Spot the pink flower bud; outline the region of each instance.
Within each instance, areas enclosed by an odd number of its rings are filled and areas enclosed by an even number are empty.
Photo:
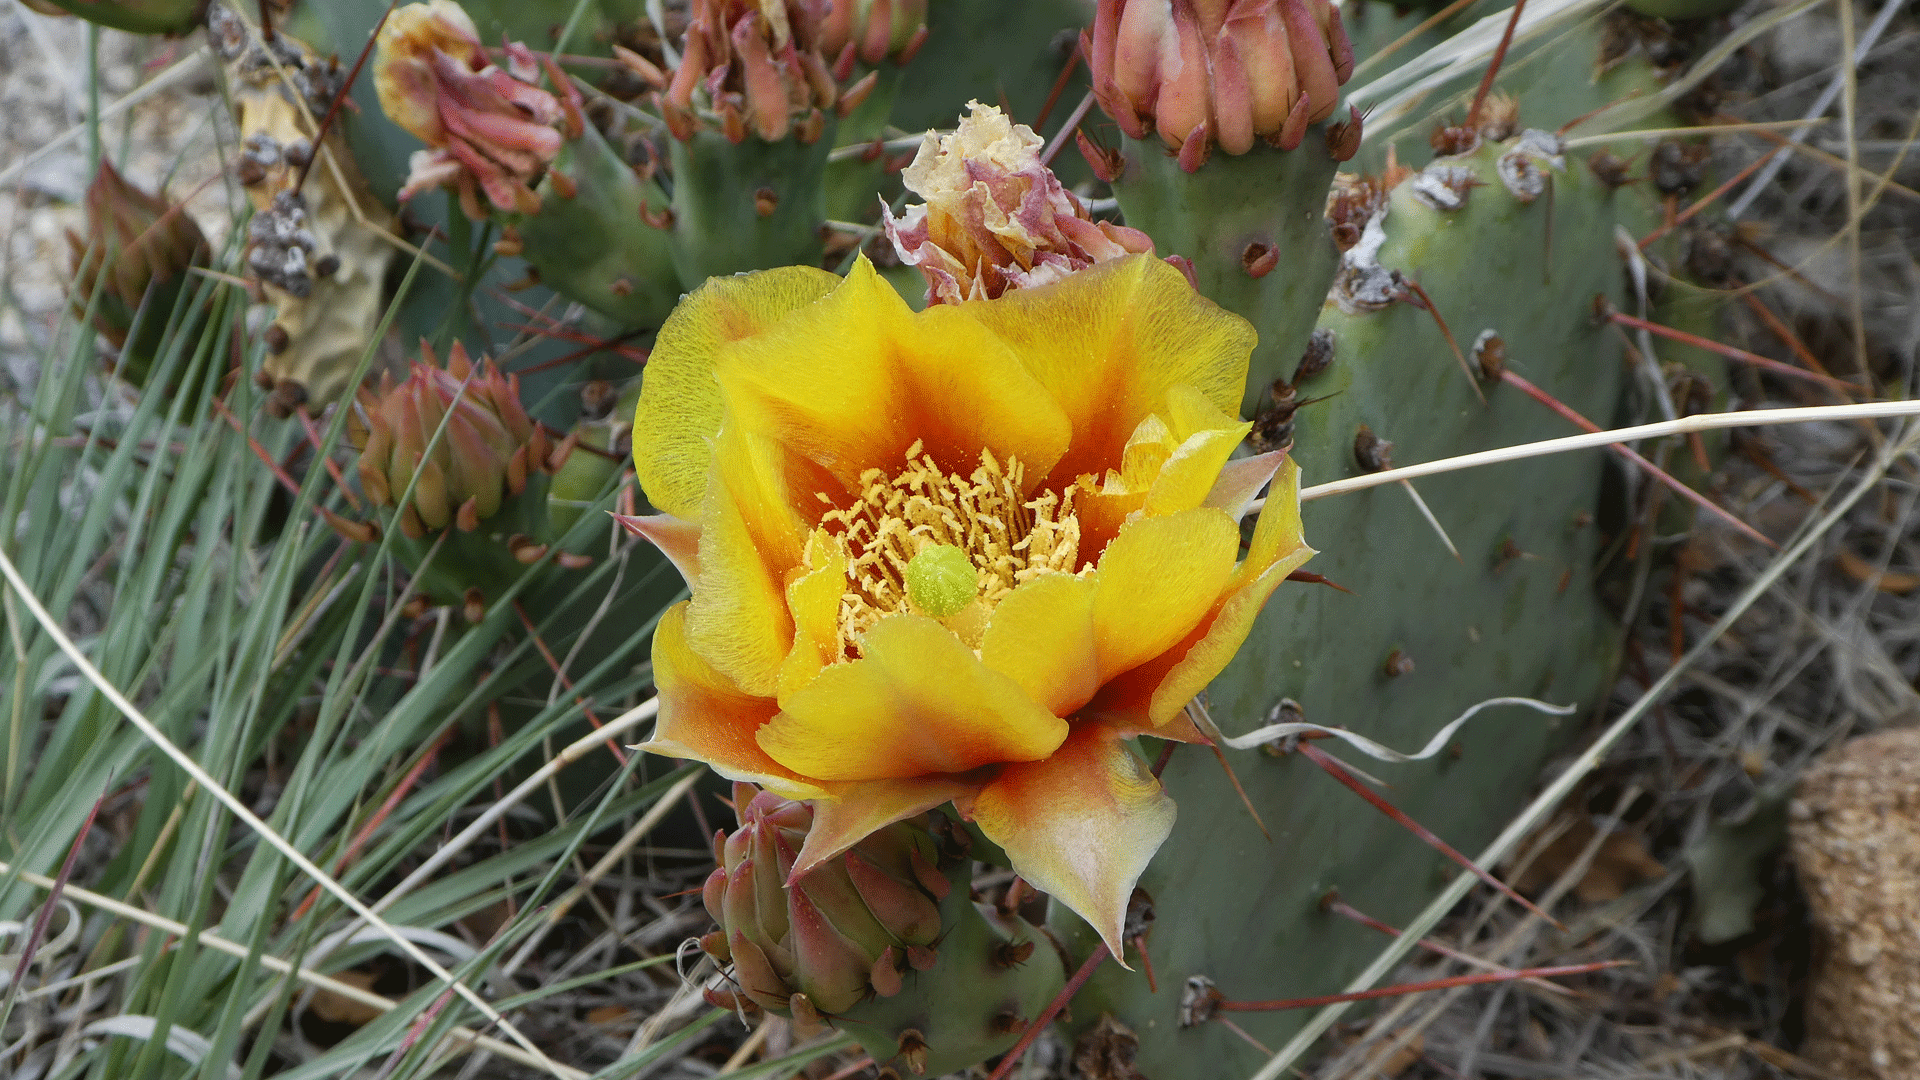
[[[731,141],[740,142],[750,134],[768,142],[782,140],[797,129],[805,135],[813,112],[833,107],[840,96],[822,48],[824,37],[823,16],[831,12],[824,0],[692,0],[682,57],[660,97],[660,106],[674,137],[687,140],[702,123],[718,128]]]
[[[826,1015],[842,1013],[868,996],[898,993],[910,956],[928,956],[941,931],[938,901],[949,883],[932,868],[934,841],[924,829],[901,822],[871,834],[846,853],[792,878],[796,857],[814,823],[811,806],[736,783],[735,806],[741,827],[719,844],[722,865],[707,880],[702,900],[722,930],[701,939],[702,948],[722,963],[731,962],[740,994],[763,1008],[786,1015],[800,994],[808,1008]]]
[[[1213,144],[1234,155],[1249,151],[1257,138],[1287,149],[1299,144],[1307,125],[1333,114],[1341,87],[1353,72],[1353,53],[1337,11],[1328,0],[1099,0],[1088,47],[1095,98],[1127,134],[1138,139],[1156,131],[1169,149],[1181,151],[1182,163],[1196,169]]]
[[[550,471],[546,430],[531,421],[520,404],[517,377],[501,374],[489,359],[476,371],[462,345],[454,343],[445,368],[439,367],[431,349],[422,342],[423,361],[413,362],[408,379],[396,385],[387,375],[378,392],[363,388],[348,421],[348,436],[360,453],[358,471],[364,490],[377,505],[395,506],[411,481],[415,496],[397,513],[402,533],[416,539],[451,523],[468,532],[500,510],[504,500],[525,490],[529,468]],[[430,454],[426,448],[444,419],[446,430]]]

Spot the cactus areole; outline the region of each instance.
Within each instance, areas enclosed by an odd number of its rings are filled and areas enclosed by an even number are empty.
[[[648,751],[706,761],[722,774],[813,805],[813,823],[788,875],[794,881],[883,828],[948,802],[1004,850],[1021,876],[1081,913],[1123,958],[1122,921],[1135,880],[1173,825],[1174,803],[1125,740],[1137,735],[1200,742],[1184,706],[1228,663],[1272,589],[1313,553],[1300,538],[1296,469],[1278,453],[1230,461],[1249,427],[1235,416],[1255,336],[1247,323],[1197,294],[1179,270],[1143,254],[1102,262],[1049,284],[914,313],[864,259],[845,278],[797,266],[711,281],[684,300],[659,332],[635,416],[636,473],[660,515],[628,522],[660,545],[686,576],[693,596],[661,617],[652,648],[661,714]],[[932,601],[915,598],[913,561],[941,546]],[[1273,488],[1242,558],[1240,517],[1270,480]],[[963,560],[976,576],[973,596],[955,595]]]

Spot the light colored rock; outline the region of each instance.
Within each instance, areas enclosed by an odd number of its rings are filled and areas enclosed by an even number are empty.
[[[1804,777],[1791,810],[1790,831],[1793,857],[1810,904],[1816,932],[1816,962],[1807,1005],[1808,1040],[1802,1055],[1837,1075],[1872,1080],[1909,1080],[1920,1075],[1920,728],[1907,728],[1854,739],[1824,759]]]

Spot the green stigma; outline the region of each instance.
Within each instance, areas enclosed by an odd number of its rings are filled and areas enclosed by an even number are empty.
[[[937,619],[944,619],[959,613],[975,599],[978,591],[978,573],[963,550],[955,546],[941,544],[925,548],[910,560],[906,569],[907,596],[916,609]]]

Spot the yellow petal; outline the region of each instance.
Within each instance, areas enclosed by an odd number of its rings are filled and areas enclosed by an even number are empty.
[[[1237,413],[1256,336],[1251,324],[1198,295],[1178,270],[1148,255],[1110,260],[1049,285],[1008,292],[998,299],[957,305],[1008,342],[1033,375],[1064,410],[1072,426],[1072,446],[1054,471],[1056,484],[1084,474],[1101,475],[1116,462],[1139,422],[1161,408],[1173,386],[1191,385],[1223,413]]]
[[[1305,550],[1309,557],[1316,552],[1304,544],[1299,492],[1299,466],[1288,456],[1275,475],[1249,544],[1247,556],[1236,573],[1234,588],[1242,588],[1266,573],[1267,569],[1278,560],[1291,557],[1296,551]],[[1307,561],[1303,557],[1287,571]]]
[[[1184,651],[1153,690],[1149,705],[1149,718],[1155,725],[1166,722],[1226,667],[1248,635],[1256,616],[1279,583],[1316,553],[1303,542],[1298,495],[1298,466],[1288,458],[1275,478],[1250,543],[1248,556],[1237,569],[1227,594],[1201,635]]]
[[[1276,451],[1228,462],[1221,470],[1202,505],[1223,510],[1236,521],[1243,519],[1251,502],[1274,476],[1285,460],[1284,452]]]
[[[786,798],[816,799],[828,794],[821,786],[775,762],[755,742],[755,731],[778,711],[774,700],[743,693],[690,649],[683,629],[688,605],[684,601],[663,613],[655,630],[652,654],[655,683],[660,704],[653,738],[637,748],[659,755],[703,761],[726,777],[757,784]]]
[[[1194,387],[1183,385],[1170,389],[1168,404],[1171,431],[1182,441],[1159,469],[1148,492],[1145,510],[1152,515],[1165,515],[1197,507],[1205,501],[1233,452],[1252,427],[1219,410]]]
[[[780,669],[778,692],[783,697],[805,686],[824,666],[838,659],[842,646],[838,625],[840,604],[848,586],[847,560],[843,549],[823,530],[816,530],[809,539],[805,566],[794,569],[786,587],[787,604],[795,628],[793,647]]]
[[[1099,589],[1094,608],[1094,623],[1102,682],[1148,661],[1183,639],[1212,609],[1234,572],[1239,536],[1237,524],[1223,512],[1209,508],[1197,508],[1168,516],[1136,519],[1124,525],[1098,562]]]
[[[690,587],[698,578],[700,573],[698,554],[700,528],[696,523],[667,514],[635,516],[612,513],[612,517],[627,531],[650,541],[671,561]]]
[[[915,315],[863,257],[836,291],[759,334],[721,348],[715,371],[730,416],[749,430],[766,434],[794,455],[834,474],[845,490],[860,491],[859,475],[868,468],[897,472],[907,449],[917,440],[946,469],[966,475],[977,465],[982,447],[1023,462],[1035,480],[1050,469],[1068,444],[1067,420],[1000,339],[946,305]]]
[[[715,354],[724,343],[754,335],[837,288],[840,279],[818,268],[794,266],[711,280],[683,299],[663,324],[647,364],[633,429],[633,450],[638,478],[649,500],[660,510],[685,518],[697,514],[709,475],[710,442],[721,427],[722,401],[713,377]]]
[[[781,712],[757,733],[759,745],[774,759],[804,775],[830,781],[880,780],[963,772],[998,762],[1034,760],[1046,756],[1067,736],[1067,723],[1038,706],[1010,677],[988,669],[951,631],[925,616],[902,614],[883,618],[864,636],[862,659],[825,668],[806,687],[781,699]]]
[[[745,437],[737,440],[721,439],[723,446],[740,448],[724,457],[735,466],[715,469],[715,481],[705,494],[698,557],[700,576],[693,586],[686,633],[692,648],[746,692],[766,696],[775,694],[779,670],[793,643],[793,627],[785,599],[785,572],[799,560],[801,528],[789,505],[783,481],[767,466],[765,455],[752,453],[756,440]]]
[[[979,784],[944,776],[905,779],[826,784],[827,796],[813,801],[814,819],[789,878],[796,877],[841,854],[876,831],[978,790]]]
[[[981,660],[988,667],[1009,676],[1030,697],[1055,715],[1068,716],[1100,689],[1100,671],[1094,633],[1095,579],[1050,573],[1020,584],[995,607],[981,645]]]
[[[1098,931],[1117,959],[1124,964],[1123,926],[1127,903],[1137,879],[1174,825],[1175,807],[1158,780],[1108,726],[1080,722],[1064,744],[1044,761],[1007,765],[962,811],[978,824],[984,834],[1005,850],[1016,873],[1067,905]]]
[[[1149,732],[1162,737],[1180,737],[1165,733],[1175,724],[1185,725],[1181,712],[1185,704],[1225,668],[1249,633],[1256,616],[1277,585],[1315,553],[1301,540],[1297,467],[1288,459],[1276,477],[1246,557],[1217,601],[1184,638],[1153,659],[1109,680],[1082,712],[1082,716],[1099,716],[1132,732]]]

